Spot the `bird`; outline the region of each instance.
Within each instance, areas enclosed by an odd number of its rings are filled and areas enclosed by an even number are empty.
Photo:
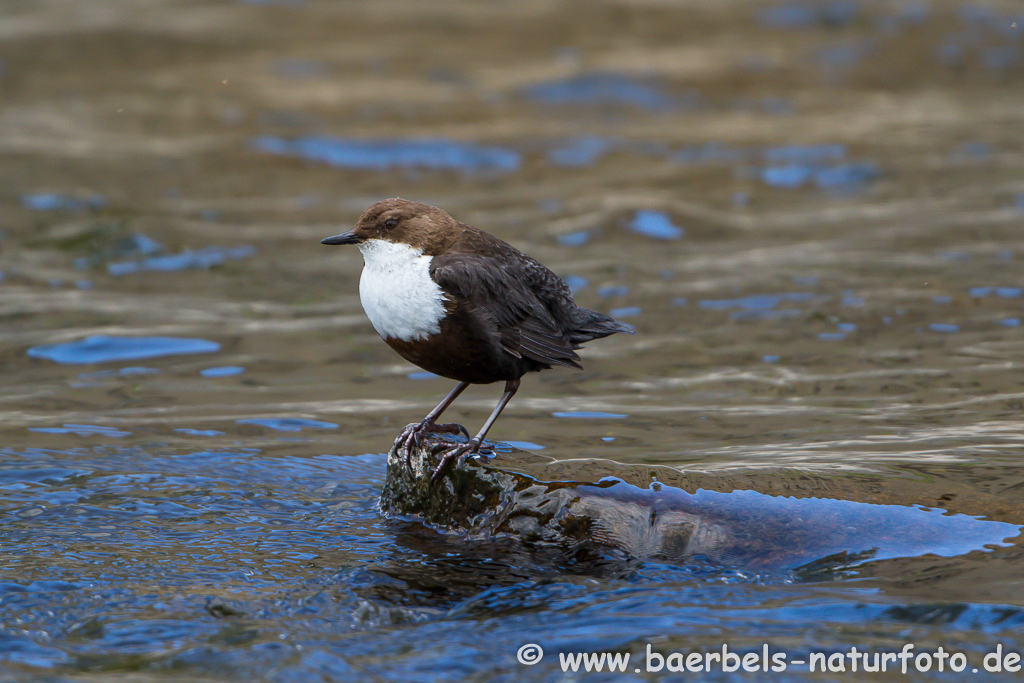
[[[410,473],[412,453],[425,433],[463,434],[468,441],[445,452],[430,481],[436,481],[453,458],[478,453],[490,428],[518,390],[523,375],[557,366],[582,369],[577,351],[584,343],[619,333],[635,334],[631,327],[604,314],[578,306],[567,283],[545,266],[501,239],[453,218],[441,208],[393,197],[373,204],[362,214],[351,231],[322,239],[324,245],[357,245],[365,261],[359,281],[360,302],[375,331],[397,354],[428,372],[456,381],[458,385],[417,424],[406,427],[395,441],[396,452],[404,446]],[[500,400],[478,433],[472,437],[462,425],[438,423],[438,418],[470,384],[489,384],[501,381],[505,383]]]

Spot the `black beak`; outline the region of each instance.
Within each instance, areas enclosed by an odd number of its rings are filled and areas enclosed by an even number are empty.
[[[349,232],[325,238],[326,239],[321,240],[321,244],[330,245],[337,245],[358,244],[361,240],[355,235],[354,231],[349,231]]]

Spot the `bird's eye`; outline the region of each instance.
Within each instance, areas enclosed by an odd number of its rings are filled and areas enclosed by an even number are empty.
[[[384,222],[384,226],[389,229],[396,227],[398,223],[398,220],[394,218],[389,218]]]

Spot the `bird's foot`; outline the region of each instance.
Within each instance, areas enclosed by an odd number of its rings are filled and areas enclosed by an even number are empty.
[[[481,444],[479,440],[473,438],[466,444],[460,445],[450,449],[441,457],[440,461],[431,478],[430,482],[432,486],[440,479],[452,461],[457,459],[461,459],[480,450]]]
[[[462,434],[471,439],[467,429],[461,425],[454,423],[443,423],[439,424],[433,421],[424,420],[418,424],[404,428],[396,440],[395,445],[397,454],[399,449],[405,449],[405,460],[408,473],[413,476],[412,457],[414,451],[421,446],[421,438],[423,434],[432,433],[442,433],[454,435]]]

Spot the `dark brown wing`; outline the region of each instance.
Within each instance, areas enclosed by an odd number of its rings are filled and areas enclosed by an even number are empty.
[[[442,289],[464,303],[472,310],[478,322],[489,327],[502,349],[516,357],[525,357],[547,364],[580,368],[578,356],[558,323],[530,285],[530,279],[516,259],[499,259],[473,254],[452,253],[434,256],[430,268],[431,277]]]

